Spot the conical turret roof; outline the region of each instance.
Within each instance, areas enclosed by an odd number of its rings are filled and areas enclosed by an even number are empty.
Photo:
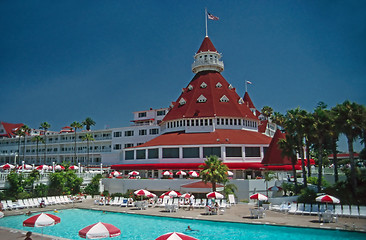
[[[256,109],[248,93],[249,92],[245,92],[244,97],[244,101],[246,105],[250,108]]]
[[[206,36],[203,41],[198,51],[197,52],[197,53],[210,51],[213,52],[217,52],[217,51],[213,44],[208,36]]]
[[[177,101],[173,103],[173,107],[164,118],[163,121],[186,118],[213,117],[225,117],[257,119],[253,114],[240,96],[236,93],[235,89],[224,78],[219,72],[213,71],[203,71],[196,74],[186,88],[184,88]]]
[[[281,132],[278,128],[266,152],[262,161],[262,164],[275,165],[290,165],[292,160],[288,157],[283,157],[282,155],[282,151],[279,147],[278,143],[280,139],[286,139],[286,134]]]

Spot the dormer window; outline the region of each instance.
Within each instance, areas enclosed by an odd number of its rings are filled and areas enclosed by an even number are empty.
[[[216,85],[217,88],[221,88],[222,86],[222,85],[219,81]]]
[[[231,83],[228,87],[230,90],[233,89],[233,85],[232,87]]]
[[[191,85],[190,86],[189,84],[188,89],[190,92],[193,88],[193,86]]]
[[[180,105],[182,105],[186,104],[186,100],[183,98],[181,98],[179,102]]]
[[[207,101],[207,97],[206,99],[203,95],[199,95],[201,96],[197,99],[197,103],[198,102],[202,103]]]
[[[204,82],[201,82],[203,83],[199,86],[202,88],[206,88],[207,86],[208,85]]]
[[[220,99],[220,102],[229,102],[229,99],[225,96],[227,95],[223,95]]]
[[[245,101],[241,98],[239,98],[238,102],[239,104],[243,104],[244,102]]]

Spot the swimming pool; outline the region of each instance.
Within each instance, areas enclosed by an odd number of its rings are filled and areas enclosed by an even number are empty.
[[[332,230],[328,230],[305,228],[285,227],[265,225],[259,225],[240,223],[233,223],[171,218],[167,217],[159,217],[110,212],[104,213],[100,211],[79,209],[67,209],[55,214],[52,211],[46,213],[58,215],[61,219],[61,223],[54,226],[43,228],[43,233],[49,235],[57,236],[70,239],[83,239],[78,236],[78,231],[83,228],[98,221],[110,223],[121,229],[121,236],[112,239],[118,240],[121,239],[142,240],[153,240],[165,233],[174,231],[181,232],[201,240],[210,239],[208,240],[229,239],[237,240],[246,239],[259,239],[264,240],[268,239],[303,240],[318,240],[330,239],[334,240],[357,239],[366,239],[366,234],[362,233]],[[0,226],[41,233],[41,228],[22,227],[22,222],[29,217],[22,214],[18,216],[10,216],[0,219]],[[188,225],[193,229],[197,229],[200,231],[184,232]]]

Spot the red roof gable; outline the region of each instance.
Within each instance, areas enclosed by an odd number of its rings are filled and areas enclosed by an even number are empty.
[[[286,137],[285,133],[282,133],[278,128],[266,152],[262,161],[262,164],[277,165],[290,165],[292,160],[288,157],[282,157],[282,152],[279,147],[278,142],[281,139],[285,139]]]
[[[15,124],[3,122],[0,123],[2,124],[4,128],[6,133],[0,136],[12,137],[16,135],[15,133],[19,127],[21,127],[25,124],[21,123]]]
[[[196,74],[189,84],[184,90],[175,103],[173,107],[164,118],[163,121],[185,118],[214,117],[235,117],[242,118],[257,119],[249,109],[246,104],[239,104],[240,97],[220,73],[215,71],[204,71]],[[207,100],[204,102],[198,102],[197,100],[202,94]],[[221,102],[220,99],[225,95],[230,100],[227,102]],[[182,105],[178,102],[183,98],[186,103]],[[204,82],[207,86],[203,87],[201,86]]]
[[[203,133],[191,133],[177,132],[167,133],[159,136],[145,143],[134,148],[148,147],[153,146],[176,145],[194,145],[217,144],[268,144],[271,142],[271,138],[263,134],[257,132],[244,130],[218,129],[213,132]]]
[[[197,53],[210,51],[213,52],[217,52],[217,51],[213,44],[209,38],[210,37],[206,36],[203,41],[198,51],[197,52]]]
[[[262,133],[266,133],[265,132],[267,128],[267,126],[268,120],[263,120],[263,122],[262,120],[258,126],[258,132]]]
[[[243,99],[245,103],[249,108],[254,108],[255,110],[255,107],[248,93],[249,92],[245,92],[244,97]]]

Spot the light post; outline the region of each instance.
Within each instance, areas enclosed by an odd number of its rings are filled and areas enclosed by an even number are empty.
[[[52,162],[52,167],[53,165],[52,169],[52,172],[55,173],[55,162]]]
[[[22,174],[24,171],[24,161],[22,161]]]

